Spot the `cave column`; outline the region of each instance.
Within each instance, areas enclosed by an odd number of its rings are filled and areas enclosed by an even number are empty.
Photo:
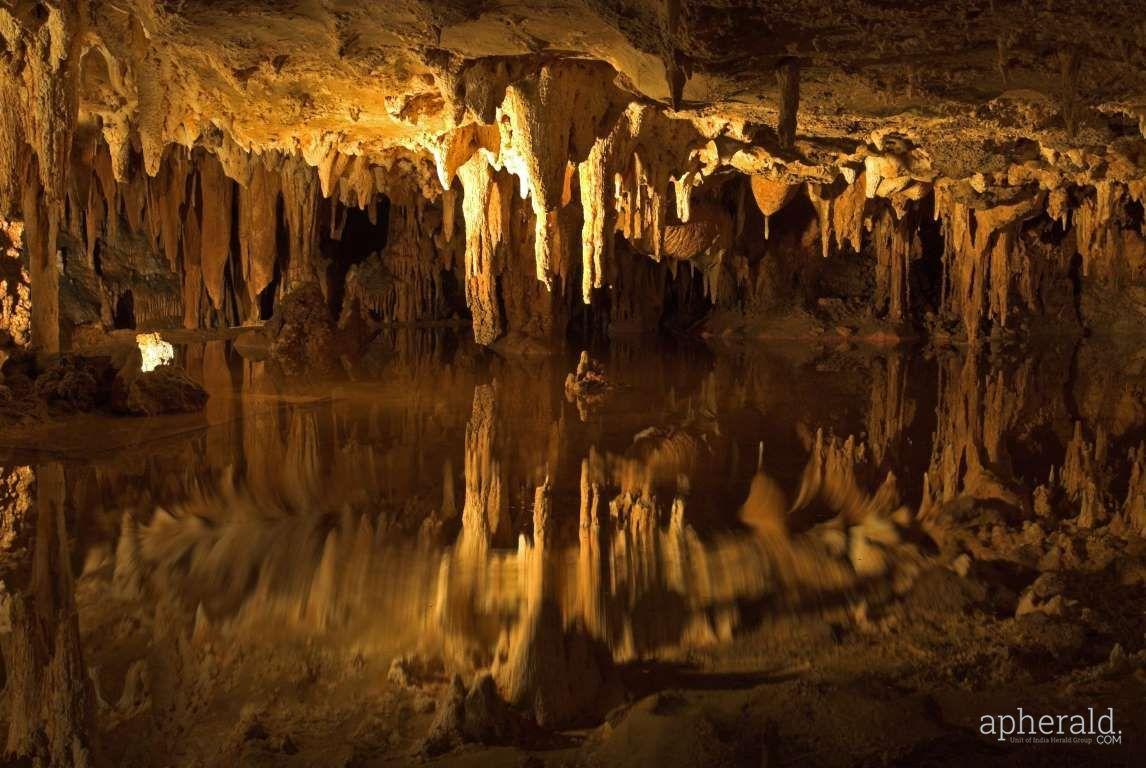
[[[795,142],[797,123],[797,117],[799,102],[799,61],[793,57],[786,57],[780,61],[775,72],[780,92],[780,107],[777,131],[781,148],[791,148]]]

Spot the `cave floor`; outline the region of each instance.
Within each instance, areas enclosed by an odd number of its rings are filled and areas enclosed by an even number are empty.
[[[616,339],[579,368],[575,353],[504,359],[444,331],[391,332],[343,378],[287,381],[233,336],[177,338],[178,362],[212,395],[203,414],[140,418],[58,415],[47,423],[14,427],[0,436],[0,466],[6,478],[35,477],[63,510],[66,555],[55,577],[71,584],[101,763],[133,766],[666,765],[1141,765],[1146,752],[1146,544],[1133,521],[1143,505],[1139,446],[1146,437],[1146,353],[1134,342],[1087,339],[972,353],[965,349]],[[1121,743],[1038,743],[980,733],[984,716],[1014,715],[1019,707],[1035,716],[1112,711]],[[4,545],[5,609],[32,582],[35,541]],[[486,672],[497,686],[496,702],[475,695]]]

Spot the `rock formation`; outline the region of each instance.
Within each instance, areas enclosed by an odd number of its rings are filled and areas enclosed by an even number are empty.
[[[264,322],[299,285],[316,284],[332,317],[352,311],[381,324],[470,319],[477,342],[521,349],[563,337],[574,314],[591,313],[618,332],[662,323],[688,328],[712,312],[741,327],[783,333],[777,316],[811,312],[830,328],[841,324],[833,302],[851,302],[898,335],[926,332],[977,340],[1045,325],[1100,330],[1135,327],[1144,317],[1143,163],[1141,46],[1128,8],[1036,9],[1038,36],[997,33],[1029,26],[1022,4],[995,3],[973,24],[946,26],[830,2],[815,23],[790,8],[763,19],[755,7],[721,9],[721,23],[696,23],[714,10],[704,2],[632,5],[572,0],[530,8],[512,23],[530,31],[505,35],[503,12],[460,2],[413,2],[408,13],[385,7],[299,16],[264,2],[220,26],[210,3],[51,1],[14,3],[0,12],[6,59],[0,164],[1,256],[0,328],[13,343],[54,351],[81,343],[84,328],[216,328]],[[732,30],[761,25],[790,32],[747,51]],[[961,53],[981,44],[999,52],[989,65]],[[230,38],[246,28],[260,32],[239,47]],[[782,255],[769,242],[793,237]],[[378,229],[379,248],[363,240]],[[810,206],[819,232],[807,229]]]

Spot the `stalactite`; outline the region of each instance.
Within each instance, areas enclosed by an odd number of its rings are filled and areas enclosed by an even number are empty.
[[[190,329],[200,328],[203,322],[202,307],[203,284],[201,254],[201,237],[200,214],[195,205],[188,205],[184,212],[182,246],[182,283],[183,327]]]
[[[375,185],[375,176],[369,158],[363,155],[354,155],[349,162],[338,180],[338,200],[345,206],[353,206],[364,210],[375,197],[378,191]]]
[[[628,137],[629,125],[627,115],[623,115],[608,135],[597,139],[585,160],[578,165],[579,183],[583,223],[581,235],[582,253],[582,299],[585,304],[590,304],[592,290],[603,286],[608,277],[613,257],[617,219],[615,180],[618,154]]]
[[[273,281],[277,252],[277,207],[282,177],[276,170],[267,166],[268,161],[253,163],[250,184],[239,189],[239,229],[243,276],[252,306],[257,308],[259,295]]]
[[[457,206],[458,204],[457,195],[453,186],[444,190],[441,198],[442,214],[442,229],[443,237],[446,243],[452,243],[455,227]]]
[[[60,345],[59,282],[60,275],[57,264],[58,213],[48,200],[46,191],[41,187],[41,174],[37,160],[33,159],[28,164],[28,171],[24,183],[22,208],[24,216],[24,234],[30,267],[29,272],[31,315],[31,343],[45,352],[59,351]]]
[[[920,257],[922,248],[917,235],[918,229],[914,217],[897,218],[888,207],[874,217],[872,233],[872,245],[876,258],[876,275],[875,307],[878,312],[886,310],[888,319],[900,323],[906,319],[910,299],[909,295],[908,274],[911,261]]]
[[[458,170],[464,193],[462,209],[466,232],[465,266],[467,303],[471,310],[475,340],[480,344],[490,344],[505,331],[497,299],[498,249],[508,222],[508,195],[512,194],[504,180],[499,181],[483,158],[475,156]]]
[[[188,154],[180,147],[170,147],[164,155],[158,175],[151,183],[156,188],[159,206],[160,234],[162,249],[168,264],[172,269],[176,269],[179,259],[182,232],[183,210],[185,204],[190,173]]]
[[[8,219],[17,213],[21,195],[20,191],[24,161],[20,151],[24,144],[21,116],[20,94],[21,84],[15,72],[8,66],[0,67],[0,218]]]
[[[757,174],[750,176],[750,184],[753,197],[765,220],[764,231],[765,239],[770,239],[770,217],[774,215],[790,202],[800,188],[801,184],[794,184]]]
[[[203,155],[197,164],[199,172],[199,187],[201,199],[200,223],[201,227],[200,244],[202,279],[212,305],[217,309],[222,309],[224,302],[224,273],[229,256],[231,239],[233,181],[225,175],[222,165],[213,156]]]
[[[281,190],[289,240],[289,257],[288,266],[284,273],[286,277],[284,290],[288,290],[291,286],[316,279],[317,220],[318,178],[311,168],[296,156],[291,156],[284,161],[281,171]]]

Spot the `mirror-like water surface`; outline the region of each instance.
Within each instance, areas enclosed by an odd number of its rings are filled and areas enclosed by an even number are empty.
[[[592,725],[618,704],[655,684],[639,682],[639,670],[685,668],[726,652],[744,674],[789,674],[791,661],[746,648],[793,621],[825,628],[865,625],[916,590],[920,577],[946,558],[983,559],[993,545],[1021,564],[1020,546],[1041,547],[1064,518],[1074,531],[1141,527],[1146,355],[1118,353],[1087,341],[1018,354],[796,346],[677,346],[646,352],[618,341],[586,365],[572,356],[509,360],[475,353],[444,334],[399,334],[350,380],[284,384],[225,340],[186,344],[180,362],[212,392],[206,414],[129,423],[86,418],[51,427],[51,443],[6,445],[1,493],[5,517],[6,659],[38,632],[56,633],[46,672],[68,681],[59,695],[96,701],[89,710],[115,738],[168,739],[184,761],[214,760],[185,730],[191,720],[213,733],[290,703],[314,707],[290,737],[313,749],[338,734],[380,760],[416,753],[419,729],[392,723],[363,737],[366,720],[398,716],[379,685],[444,685],[451,674],[489,670],[501,696],[544,726]],[[1053,548],[1030,555],[1029,569],[1052,555],[1066,569],[1072,556]],[[128,764],[146,754],[119,744],[110,751]],[[432,705],[418,700],[406,719],[432,719]],[[10,739],[22,716],[9,702]],[[24,684],[9,664],[8,688]],[[1024,579],[1008,585],[1018,600]]]

